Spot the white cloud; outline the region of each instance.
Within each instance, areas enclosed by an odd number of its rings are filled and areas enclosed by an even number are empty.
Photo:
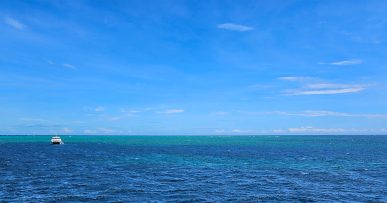
[[[325,95],[337,94],[352,93],[363,91],[366,88],[362,87],[355,87],[351,88],[347,88],[331,89],[313,90],[304,90],[300,89],[296,90],[288,90],[286,93],[286,95]]]
[[[321,80],[314,78],[308,77],[296,77],[293,76],[289,77],[281,77],[277,79],[293,82],[301,82],[301,87],[297,89],[288,89],[284,91],[284,95],[290,96],[299,95],[325,95],[338,94],[353,93],[362,91],[366,89],[366,85],[360,84],[346,84],[328,83],[326,82],[314,83],[318,80],[321,81]]]
[[[230,130],[220,129],[216,129],[215,128],[214,133],[231,134],[238,134],[247,133],[251,133],[255,132],[253,130],[249,130],[235,129]]]
[[[106,120],[111,121],[115,121],[120,120],[124,118],[123,116],[109,116],[111,117],[106,117]]]
[[[97,129],[85,129],[83,132],[83,133],[88,134],[110,134],[119,132],[111,128],[99,128]]]
[[[292,82],[300,82],[301,88],[297,89],[294,89],[286,90],[287,95],[299,95],[320,94],[335,94],[355,92],[361,91],[365,89],[366,85],[360,84],[347,84],[333,83],[325,82],[322,80],[317,78],[309,77],[287,76],[283,77],[280,77],[276,79]]]
[[[310,117],[314,117],[331,116],[346,116],[350,115],[350,114],[338,112],[328,111],[318,111],[308,110],[300,113],[292,114],[288,114],[291,115],[301,116]]]
[[[295,112],[275,111],[262,113],[263,114],[273,114],[277,115],[294,116],[313,117],[331,116],[345,116],[350,115],[346,113],[327,111],[323,111],[305,110],[307,111]]]
[[[371,118],[376,118],[387,119],[387,114],[355,114],[351,116],[355,116],[362,117]]]
[[[62,129],[62,132],[65,133],[69,133],[73,132],[73,130],[69,128],[66,127]]]
[[[306,111],[292,112],[281,111],[261,112],[241,112],[241,113],[253,115],[278,115],[291,116],[312,117],[353,117],[368,118],[372,118],[387,119],[387,114],[359,114],[340,112],[329,111],[317,110],[304,110]]]
[[[73,65],[65,63],[66,64],[62,64],[63,67],[70,69],[75,69],[77,68]]]
[[[121,108],[120,111],[123,113],[128,113],[133,114],[141,112],[142,111],[136,110],[129,110],[125,108]]]
[[[162,114],[173,114],[182,113],[186,110],[180,109],[168,109],[166,110],[157,112],[157,113]]]
[[[82,131],[86,134],[94,134],[98,132],[95,130],[85,129],[87,130]]]
[[[286,129],[276,129],[263,132],[263,134],[280,134],[287,135],[285,134],[314,135],[331,135],[342,134],[340,135],[347,134],[355,134],[359,135],[368,134],[385,134],[386,130],[386,129],[382,128],[378,129],[356,128],[328,128],[318,127],[308,126],[305,126],[301,127],[294,127]]]
[[[98,131],[102,133],[113,133],[116,131],[110,128],[98,128]]]
[[[310,77],[305,77],[289,76],[283,76],[285,77],[281,77],[277,78],[280,80],[291,81],[304,81],[309,79],[313,79]]]
[[[213,131],[216,133],[222,133],[227,132],[223,129],[217,129]]]
[[[18,29],[20,30],[25,28],[25,25],[20,22],[19,21],[15,19],[10,17],[6,17],[4,20],[5,23],[13,27],[14,28]]]
[[[134,116],[135,115],[131,113],[123,113],[125,114],[113,116],[109,116],[105,115],[101,116],[101,119],[108,121],[116,121],[125,119],[129,117]]]
[[[129,110],[125,108],[121,108],[120,110],[121,114],[120,115],[112,116],[108,116],[104,115],[102,118],[102,119],[110,121],[116,121],[124,119],[129,117],[134,116],[138,113],[142,112],[141,111],[135,110]]]
[[[335,62],[324,63],[324,62],[320,64],[338,65],[337,66],[353,65],[362,64],[363,62],[362,60],[358,59],[350,59],[350,60],[334,61]]]
[[[233,133],[244,133],[253,132],[250,130],[244,130],[238,129],[234,129],[230,131]]]
[[[99,106],[94,109],[96,112],[101,112],[105,111],[105,107],[101,106]]]
[[[348,132],[350,131],[342,128],[316,128],[309,126],[306,127],[293,128],[289,128],[288,131],[288,132],[293,133],[339,133]]]
[[[247,26],[238,24],[228,23],[223,23],[225,24],[221,24],[217,25],[217,28],[222,29],[235,31],[244,32],[253,30],[255,28]]]
[[[349,88],[358,87],[362,87],[362,85],[345,84],[328,83],[314,83],[310,84],[305,84],[306,88],[313,89],[328,89],[333,88],[331,89],[342,88]]]

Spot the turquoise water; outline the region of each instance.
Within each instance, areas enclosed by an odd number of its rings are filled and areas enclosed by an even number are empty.
[[[183,201],[194,202],[270,202],[274,201],[291,202],[336,201],[387,202],[387,136],[61,136],[65,145],[49,145],[50,136],[0,136],[0,200],[4,201],[29,202],[56,201],[69,202],[89,201],[138,202],[179,202]]]

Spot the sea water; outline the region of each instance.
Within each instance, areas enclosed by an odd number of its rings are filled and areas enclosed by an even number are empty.
[[[50,145],[50,136],[0,136],[0,202],[79,202],[83,201],[118,202],[282,202],[368,202],[387,202],[387,136],[77,136],[61,136],[65,145]]]

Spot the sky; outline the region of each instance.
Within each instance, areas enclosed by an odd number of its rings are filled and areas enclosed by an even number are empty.
[[[292,134],[387,134],[387,1],[381,0],[353,1],[349,0],[253,0],[228,1],[174,0],[108,0],[64,0],[2,0],[0,4],[0,134],[7,135],[19,134],[126,135],[269,135]]]

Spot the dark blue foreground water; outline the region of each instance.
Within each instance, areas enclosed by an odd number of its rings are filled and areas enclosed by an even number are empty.
[[[0,136],[0,201],[9,202],[74,202],[89,201],[112,202],[182,202],[257,202],[261,201],[306,202],[324,201],[328,202],[339,201],[348,202],[352,201],[363,202],[387,202],[387,136],[288,136],[218,137],[156,136],[150,137],[110,136],[62,136],[65,145],[50,145],[48,136]]]

